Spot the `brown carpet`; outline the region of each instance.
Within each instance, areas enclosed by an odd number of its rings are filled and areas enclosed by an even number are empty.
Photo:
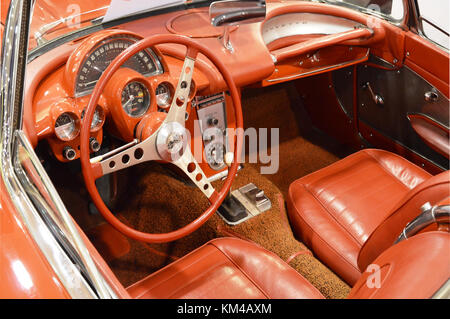
[[[290,83],[266,88],[250,89],[243,92],[242,102],[245,128],[255,127],[260,128],[279,128],[279,168],[276,174],[264,175],[280,189],[283,195],[287,196],[289,186],[293,181],[328,165],[352,153],[352,150],[312,127],[308,116],[302,107],[295,90]],[[260,163],[249,163],[260,172],[260,167],[268,165]]]

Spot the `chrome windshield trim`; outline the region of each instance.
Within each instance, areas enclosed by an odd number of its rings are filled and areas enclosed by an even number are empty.
[[[21,128],[22,100],[24,77],[24,70],[27,63],[27,53],[29,24],[34,1],[12,0],[10,6],[5,28],[2,52],[0,135],[0,172],[7,191],[17,213],[18,221],[34,240],[56,275],[55,280],[60,281],[71,297],[76,298],[115,298],[116,295],[94,263],[82,238],[36,155],[32,147]],[[18,179],[17,171],[17,160],[15,152],[19,146],[18,142],[25,149],[29,158],[40,177],[41,184],[49,195],[64,226],[62,230],[71,242],[83,263],[88,275],[83,275],[78,266],[68,255],[49,228],[34,205],[28,194],[23,180]]]

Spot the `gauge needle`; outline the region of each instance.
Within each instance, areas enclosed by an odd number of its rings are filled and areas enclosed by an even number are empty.
[[[123,108],[126,108],[129,103],[133,101],[135,97],[132,95],[130,95],[129,99],[123,104]]]
[[[91,67],[100,73],[104,73],[103,72],[101,69],[96,66],[93,66]]]

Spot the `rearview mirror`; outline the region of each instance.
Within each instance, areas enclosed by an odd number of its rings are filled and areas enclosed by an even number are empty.
[[[226,0],[222,1],[215,1],[210,6],[209,13],[212,26],[226,26],[243,24],[259,22],[264,20],[266,16],[266,7],[265,0]]]

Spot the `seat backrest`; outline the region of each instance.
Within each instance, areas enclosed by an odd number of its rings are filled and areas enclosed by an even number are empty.
[[[402,199],[399,203],[395,205],[386,219],[373,231],[360,250],[358,257],[358,267],[363,272],[379,255],[393,244],[406,225],[421,213],[420,207],[428,202],[432,205],[435,205],[450,195],[450,171],[446,171],[430,178],[409,191]]]
[[[394,299],[398,298],[407,299],[411,298],[418,299],[430,298],[445,285],[449,285],[448,281],[450,276],[450,236],[449,232],[432,231],[416,235],[393,246],[384,251],[362,275],[351,291],[348,298],[357,299]]]

